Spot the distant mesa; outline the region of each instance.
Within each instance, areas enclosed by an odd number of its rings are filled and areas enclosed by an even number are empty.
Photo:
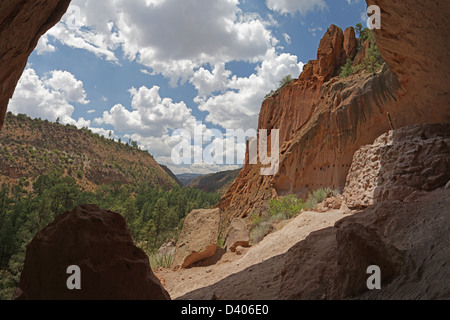
[[[240,173],[241,169],[236,169],[238,170],[223,171],[211,174],[198,176],[192,175],[192,179],[189,181],[188,186],[202,190],[206,192],[215,192],[223,195],[229,188],[236,179]]]
[[[188,186],[193,180],[199,177],[203,176],[203,174],[186,173],[184,174],[178,174],[176,175],[177,179],[185,186]]]

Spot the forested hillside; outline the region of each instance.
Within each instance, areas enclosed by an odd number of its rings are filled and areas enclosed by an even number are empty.
[[[0,299],[9,299],[18,282],[22,270],[26,246],[37,232],[53,221],[57,216],[82,204],[95,204],[103,208],[122,214],[126,219],[135,243],[149,254],[155,252],[164,242],[178,237],[187,214],[194,209],[214,207],[221,195],[180,186],[160,167],[149,153],[138,149],[137,146],[119,143],[92,133],[85,129],[79,130],[70,126],[66,126],[9,114],[4,128],[0,135]]]
[[[120,182],[125,184],[129,183],[138,184],[144,182],[150,185],[170,188],[176,184],[175,180],[157,163],[148,151],[140,150],[136,142],[130,140],[125,143],[93,133],[88,128],[78,129],[73,126],[54,123],[38,119],[32,119],[24,115],[15,116],[8,112],[4,127],[0,134],[0,181],[19,182],[26,187],[31,187],[33,182],[40,176],[54,172],[58,172],[63,176],[73,177],[83,189],[94,190],[99,184],[108,184]]]

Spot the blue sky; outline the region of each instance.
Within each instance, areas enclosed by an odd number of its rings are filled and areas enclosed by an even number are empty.
[[[362,0],[74,0],[68,12],[61,21],[42,38],[32,55],[9,106],[10,111],[53,121],[59,118],[61,122],[89,128],[96,133],[108,135],[111,130],[115,139],[136,140],[143,149],[149,150],[160,163],[167,165],[176,173],[206,173],[240,167],[235,165],[202,164],[175,166],[170,159],[174,143],[170,136],[175,129],[183,129],[193,132],[199,125],[203,130],[218,129],[224,132],[228,129],[256,129],[259,112],[265,94],[276,88],[283,77],[290,74],[297,79],[305,63],[315,58],[320,39],[332,23],[344,29],[363,21],[366,5]],[[217,138],[219,144],[225,141]]]

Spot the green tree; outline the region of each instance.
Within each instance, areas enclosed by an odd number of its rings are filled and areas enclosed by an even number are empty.
[[[154,210],[154,205],[149,201],[145,203],[141,211],[141,216],[143,224],[144,223],[146,223],[151,219],[153,210]]]
[[[341,78],[346,78],[353,74],[354,70],[353,69],[353,64],[351,60],[349,59],[347,59],[346,64],[342,67],[340,75]]]
[[[169,208],[168,207],[167,202],[164,198],[160,198],[156,203],[153,213],[153,217],[151,218],[155,221],[156,235],[157,239],[160,235],[164,227],[163,224],[165,216],[167,216],[169,212]]]
[[[185,195],[180,192],[180,194],[177,198],[177,214],[179,219],[180,219],[184,218],[187,213],[186,211],[187,205],[187,200]]]
[[[363,29],[363,25],[361,23],[357,23],[355,29],[356,33],[359,39],[361,37]]]
[[[285,76],[279,83],[280,87],[281,88],[289,84],[293,81],[293,79],[291,75],[289,75]]]
[[[156,246],[157,238],[156,229],[156,225],[154,221],[150,219],[145,225],[142,229],[140,234],[141,236],[141,240],[144,242],[147,253],[148,252]]]
[[[368,52],[365,59],[365,63],[367,68],[367,72],[374,73],[381,68],[383,61],[382,57],[381,59],[381,54],[378,48],[375,43],[372,43],[369,48]]]
[[[269,212],[271,216],[282,215],[284,219],[288,219],[294,216],[298,213],[303,209],[303,203],[301,199],[299,199],[294,195],[291,195],[284,197],[280,200],[274,199],[269,202]]]
[[[126,220],[127,224],[128,227],[134,236],[136,236],[137,235],[139,226],[136,223],[137,218],[138,218],[135,204],[135,200],[129,196],[128,200],[127,198],[123,204],[123,206],[122,213]]]

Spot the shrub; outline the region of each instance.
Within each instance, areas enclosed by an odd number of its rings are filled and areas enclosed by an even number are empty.
[[[9,272],[5,270],[0,270],[0,300],[10,300],[16,288],[15,280],[12,274]]]
[[[275,93],[275,91],[271,90],[271,92],[266,95],[265,98],[266,99],[273,96]]]
[[[271,216],[273,216],[281,214],[286,219],[290,219],[298,213],[303,209],[303,202],[294,195],[290,195],[285,197],[280,200],[274,199],[269,202],[269,212]]]
[[[353,74],[356,74],[365,69],[365,65],[366,64],[363,63],[359,64],[353,68]]]
[[[262,216],[254,214],[251,218],[251,224],[254,226],[250,232],[250,242],[253,244],[260,242],[266,235],[273,231],[273,225],[281,221],[289,219],[293,217],[300,212],[303,208],[303,202],[294,195],[290,195],[285,197],[280,200],[274,199],[269,202],[269,211],[262,215]]]
[[[372,43],[369,48],[368,52],[364,61],[365,64],[368,72],[373,73],[380,69],[383,63],[383,59],[381,58],[381,54],[376,44]]]
[[[353,64],[351,60],[349,59],[347,59],[346,64],[342,67],[340,75],[341,78],[346,78],[352,75],[353,75],[354,71],[353,68]]]
[[[218,240],[218,247],[223,249],[225,246],[225,241],[223,237],[219,237]]]
[[[323,188],[315,191],[311,193],[309,193],[308,198],[305,203],[304,207],[308,210],[314,209],[318,204],[324,201],[327,197],[336,195],[337,191],[327,188]]]
[[[289,75],[285,76],[279,83],[281,89],[282,88],[287,85],[291,83],[294,80],[291,75]]]
[[[294,80],[291,75],[288,75],[281,79],[279,83],[279,87],[278,90],[284,87],[289,84]],[[277,92],[272,90],[265,96],[265,100],[266,99],[273,96],[273,95]]]
[[[260,242],[265,236],[271,232],[273,228],[271,223],[267,221],[264,221],[259,224],[251,230],[250,235],[250,240],[251,244],[255,244]]]
[[[157,252],[149,254],[149,259],[152,270],[154,270],[160,268],[169,268],[172,266],[174,258],[174,253],[171,254],[169,253],[164,254]]]

